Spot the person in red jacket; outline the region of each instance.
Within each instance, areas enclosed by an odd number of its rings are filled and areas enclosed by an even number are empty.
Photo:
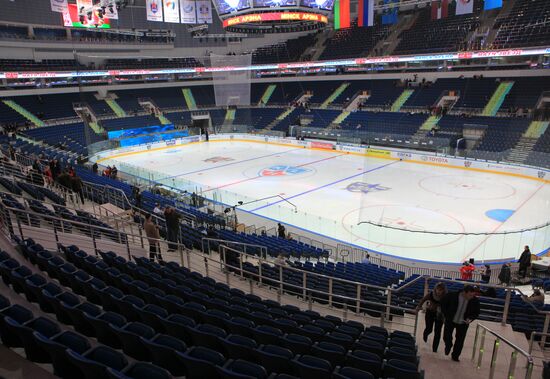
[[[460,269],[461,279],[462,280],[472,280],[474,271],[475,271],[475,266],[472,264],[466,261]]]

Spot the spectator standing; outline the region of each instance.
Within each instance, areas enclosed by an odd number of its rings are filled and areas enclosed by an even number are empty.
[[[47,164],[44,169],[44,175],[47,187],[51,187],[53,183],[53,179],[50,167]]]
[[[451,356],[453,361],[458,361],[463,348],[465,338],[468,330],[469,324],[479,316],[480,310],[480,305],[479,301],[475,296],[475,291],[474,287],[470,285],[466,285],[461,292],[451,292],[445,296],[441,302],[441,308],[445,318],[444,338],[445,348],[445,356],[452,352]],[[455,339],[453,344],[453,332],[456,331]]]
[[[92,164],[92,172],[97,175],[98,174],[98,170],[99,168],[97,162],[94,162],[93,166]]]
[[[488,264],[484,265],[484,268],[481,273],[481,278],[483,282],[488,283],[490,282],[491,275],[492,271],[490,265],[486,265]]]
[[[71,182],[71,187],[74,192],[79,196],[82,203],[84,206],[84,202],[83,185],[81,178],[77,176],[73,176],[75,177],[70,178]]]
[[[519,259],[519,270],[518,274],[521,278],[525,278],[528,270],[531,265],[531,254],[529,246],[526,245]]]
[[[168,247],[169,247],[168,251],[175,251],[177,247],[179,228],[180,216],[173,207],[167,206],[164,214],[166,223],[167,231]]]
[[[472,280],[474,271],[475,271],[475,266],[472,264],[466,261],[460,269],[461,280]]]
[[[135,206],[138,208],[141,208],[142,204],[142,196],[139,188],[137,187],[133,187],[132,194],[133,194]]]
[[[157,225],[153,223],[151,214],[146,214],[145,219],[143,226],[144,230],[148,239],[149,247],[149,259],[154,262],[155,256],[158,261],[162,261],[162,259],[159,240],[160,240],[160,235],[159,230]]]
[[[425,303],[427,304],[425,314],[425,328],[423,334],[423,338],[424,342],[427,342],[428,336],[434,331],[434,337],[432,343],[432,348],[433,352],[437,352],[441,336],[441,333],[444,322],[444,317],[441,308],[441,302],[447,294],[447,289],[444,283],[441,282],[436,284],[433,290],[421,299],[416,309],[418,311],[420,311]]]
[[[510,286],[511,280],[511,264],[509,263],[504,263],[501,268],[501,272],[499,274],[498,278],[501,285]]]
[[[58,159],[52,159],[54,160],[50,161],[50,168],[52,175],[53,179],[56,180],[61,173],[61,171],[59,163],[57,160]]]
[[[367,253],[365,257],[362,259],[361,263],[366,264],[370,264],[370,255]]]
[[[278,223],[278,236],[281,238],[285,239],[286,237],[286,230],[284,226],[280,223]]]

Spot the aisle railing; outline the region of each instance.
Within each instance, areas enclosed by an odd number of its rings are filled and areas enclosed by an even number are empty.
[[[274,284],[279,290],[290,288],[295,296],[299,294],[306,303],[316,302],[340,309],[344,315],[355,309],[355,313],[364,313],[365,305],[376,306],[372,314],[380,317],[383,324],[394,322],[399,317],[411,317],[416,311],[411,308],[390,305],[408,288],[421,282],[424,295],[430,290],[432,284],[439,282],[469,284],[473,283],[427,276],[420,276],[396,288],[386,287],[352,281],[303,270],[293,267],[279,266],[279,279]],[[0,229],[9,236],[15,236],[21,239],[33,238],[39,243],[55,248],[57,243],[82,244],[95,252],[111,250],[122,252],[131,260],[132,251],[139,248],[143,253],[148,247],[148,240],[141,227],[136,224],[137,233],[133,233],[134,228],[128,228],[128,232],[93,225],[22,209],[12,208],[0,202]],[[237,270],[241,278],[252,278],[261,285],[273,284],[273,279],[264,274],[262,265],[274,265],[266,256],[267,252],[256,255],[245,254],[242,248],[237,249],[232,241],[205,239],[205,246],[214,241],[219,245],[220,259],[215,260],[216,254],[200,253],[186,248],[183,244],[177,243],[177,253],[169,256],[184,265],[184,255],[190,262],[190,256],[197,255],[223,267],[225,262],[223,258],[227,251],[232,251],[239,255],[240,265],[230,269]],[[502,287],[490,284],[483,284],[486,287],[506,289],[506,297],[503,305],[501,323],[506,324],[511,305],[511,297],[514,292],[521,294],[521,291],[511,287]],[[290,270],[302,276],[304,285],[300,286],[283,281],[283,270]],[[376,291],[386,297],[384,303],[364,301],[360,295],[365,291]],[[354,286],[356,297],[343,296],[334,292],[336,286]],[[320,279],[326,280],[330,284],[326,291],[312,290],[307,284]],[[543,333],[549,333],[550,313],[541,311],[529,304],[534,312],[546,316]],[[257,263],[258,273],[243,270],[242,263],[246,261]],[[259,245],[250,245],[246,249],[258,249]],[[159,240],[163,245],[167,241]],[[496,313],[501,314],[499,309]]]
[[[485,340],[488,333],[496,338],[493,343],[489,375],[488,379],[493,379],[494,377],[499,355],[499,349],[502,342],[513,350],[512,351],[508,368],[507,378],[511,379],[515,378],[515,373],[517,364],[518,356],[522,356],[526,358],[525,375],[525,379],[529,379],[531,378],[534,366],[534,360],[531,354],[507,339],[490,329],[486,326],[478,323],[476,327],[476,331],[471,359],[475,362],[477,353],[477,361],[476,366],[479,370],[482,366],[485,349]]]

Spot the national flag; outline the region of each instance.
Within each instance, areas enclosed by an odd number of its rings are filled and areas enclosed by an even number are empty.
[[[502,0],[485,0],[484,5],[484,10],[489,10],[502,7]]]
[[[460,15],[473,13],[474,1],[475,0],[456,0],[456,15]]]
[[[397,3],[399,3],[399,0],[384,0],[384,5],[390,5],[386,8],[384,8],[382,15],[382,23],[383,25],[390,24],[396,24],[398,20],[398,7]]]
[[[374,22],[374,0],[359,0],[358,5],[358,26],[360,27],[369,26],[373,26]]]
[[[435,20],[445,18],[448,16],[448,0],[439,0],[435,1],[432,1],[431,18],[433,20]]]
[[[341,28],[349,28],[351,25],[350,18],[350,0],[336,0],[334,8],[334,28],[337,30]]]

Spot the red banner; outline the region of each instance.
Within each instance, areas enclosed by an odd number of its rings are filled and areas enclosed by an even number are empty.
[[[327,149],[332,150],[333,150],[334,146],[333,144],[324,142],[311,142],[311,148]]]
[[[223,21],[223,27],[225,28],[240,24],[251,23],[255,23],[269,21],[296,21],[300,20],[305,21],[313,21],[325,23],[328,23],[328,17],[320,14],[303,12],[275,12],[273,13],[263,13],[249,14],[230,18]]]

